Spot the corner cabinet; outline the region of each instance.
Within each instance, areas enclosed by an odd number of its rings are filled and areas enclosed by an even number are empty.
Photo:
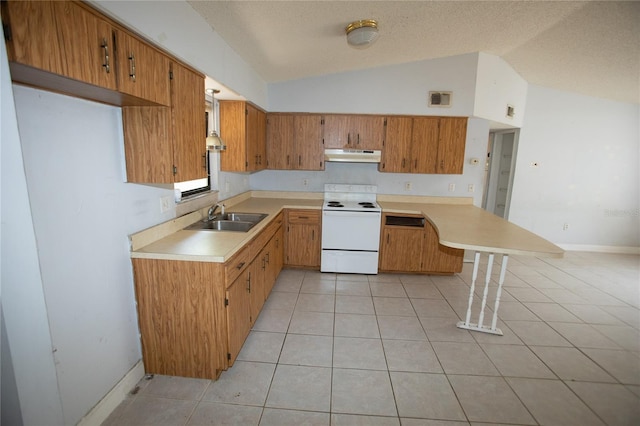
[[[316,268],[320,266],[321,243],[321,210],[304,209],[300,210],[294,209],[286,210],[285,219],[286,226],[285,237],[285,257],[284,264],[287,266],[297,267]]]
[[[435,228],[421,215],[397,214],[384,213],[382,217],[382,225],[380,247],[379,272],[399,272],[449,274],[459,273],[462,269],[464,250],[455,249],[441,245]]]
[[[267,117],[267,135],[266,139],[267,149],[267,168],[275,170],[324,170],[324,155],[323,134],[324,120],[322,116],[317,114],[291,114],[269,113]]]
[[[259,171],[265,169],[267,164],[266,141],[266,112],[245,101],[220,101],[220,137],[225,141],[227,148],[220,156],[220,167],[222,171],[248,172],[253,171]]]
[[[386,118],[386,128],[384,146],[382,153],[382,160],[379,167],[380,172],[405,173],[440,174],[463,174],[463,169],[466,139],[467,117],[416,117],[391,116]]]
[[[202,105],[204,105],[204,76],[176,62],[171,62],[167,76],[170,87],[171,107],[157,107],[143,106],[123,107],[122,111],[127,175],[128,182],[147,183],[173,183],[208,177],[207,163],[205,122],[202,115]]]

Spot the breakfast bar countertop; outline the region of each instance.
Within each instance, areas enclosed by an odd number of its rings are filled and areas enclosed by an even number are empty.
[[[470,204],[412,203],[378,201],[384,212],[410,213],[423,214],[436,229],[438,233],[440,243],[449,247],[469,250],[512,255],[524,255],[546,257],[562,257],[565,252],[561,248],[541,237],[485,210]]]

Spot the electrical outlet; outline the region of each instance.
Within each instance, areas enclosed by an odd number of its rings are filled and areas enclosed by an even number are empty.
[[[455,183],[450,183],[448,188],[449,192],[453,192],[455,191],[455,187],[456,187]]]
[[[308,183],[308,179],[303,179],[302,182],[302,184],[304,187],[308,187],[309,181]]]
[[[563,231],[565,231],[569,229],[569,225],[568,223],[564,223],[563,227]]]
[[[230,184],[228,180],[225,180],[225,191],[227,194],[230,190]]]
[[[469,184],[468,187],[468,192],[473,193],[475,191],[474,184]]]
[[[404,187],[405,191],[411,191],[412,189],[412,182],[405,182],[405,183]]]
[[[171,203],[172,199],[172,197],[168,196],[164,196],[160,198],[160,213],[164,213],[170,210]]]

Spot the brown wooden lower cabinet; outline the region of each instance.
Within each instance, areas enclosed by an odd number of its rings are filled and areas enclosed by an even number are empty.
[[[147,259],[132,259],[144,365],[146,373],[210,379],[216,379],[222,371],[232,366],[261,310],[282,268],[283,262],[283,239],[282,216],[280,215],[243,248],[224,263]]]
[[[217,263],[146,259],[133,259],[135,286],[144,365],[147,373],[214,379],[227,367],[227,320],[225,311],[224,272],[221,264]]]
[[[243,345],[251,327],[251,299],[249,291],[249,284],[251,268],[246,268],[231,284],[226,291],[226,302],[228,345],[227,357],[229,366],[232,366]]]
[[[397,215],[386,213],[382,215],[382,230],[381,235],[379,268],[380,272],[400,272],[454,274],[462,270],[464,250],[450,248],[440,244],[436,229],[421,215]]]
[[[320,266],[321,234],[321,211],[308,209],[291,209],[286,211],[285,260],[285,265],[295,267],[299,267],[316,268]]]

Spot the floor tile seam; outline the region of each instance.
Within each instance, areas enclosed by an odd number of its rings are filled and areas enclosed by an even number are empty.
[[[196,411],[202,401],[193,401],[196,402],[191,410],[190,414],[188,415],[183,424],[184,426],[188,425]]]
[[[448,375],[444,371],[443,375],[456,399],[457,403],[466,419],[467,423],[471,424],[471,420],[461,401],[460,397],[456,391]]]
[[[602,333],[590,325],[583,323],[581,323],[588,326],[595,332],[611,342],[612,344],[616,346],[615,348],[605,347],[597,347],[583,346],[579,346],[572,342],[557,329],[552,325],[553,323],[568,324],[576,324],[578,323],[573,323],[557,321],[543,321],[546,325],[550,327],[572,345],[577,348],[582,347],[586,349],[610,349],[617,350],[618,348],[625,351],[625,349],[612,340],[607,337],[604,333]]]
[[[630,352],[628,351],[619,351],[615,349],[590,348],[582,348],[576,347],[577,350],[588,359],[600,368],[612,378],[619,384],[624,385],[630,384],[631,383],[626,383],[621,380],[615,375],[603,364],[599,362],[587,353],[584,349],[609,350],[619,352]],[[637,382],[636,385],[640,385],[640,379],[638,384]],[[640,354],[639,356],[639,363],[640,361]]]

